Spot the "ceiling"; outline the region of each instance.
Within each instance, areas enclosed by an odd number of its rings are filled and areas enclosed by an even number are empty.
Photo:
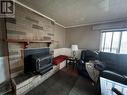
[[[127,18],[127,0],[17,0],[20,2],[37,11],[53,19],[60,24],[66,27],[76,26],[80,25],[84,25],[95,24],[110,21],[122,20]]]

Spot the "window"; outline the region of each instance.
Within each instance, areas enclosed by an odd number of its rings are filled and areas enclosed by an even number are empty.
[[[127,54],[127,31],[122,33],[121,45],[120,49],[120,53]]]
[[[104,52],[118,53],[127,54],[127,31],[115,31],[111,32],[109,31],[107,32],[102,32],[101,41],[101,43],[100,50]]]
[[[112,44],[111,51],[113,53],[118,53],[119,51],[119,47],[120,35],[121,35],[120,32],[113,32]]]
[[[105,36],[105,40],[104,51],[106,52],[110,52],[111,43],[112,37],[112,32],[107,32]]]

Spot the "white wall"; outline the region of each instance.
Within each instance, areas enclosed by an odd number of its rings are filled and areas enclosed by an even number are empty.
[[[65,55],[70,57],[71,55],[72,57],[72,52],[71,48],[61,48],[57,49],[54,49],[54,57],[61,55]],[[80,58],[81,51],[80,48],[77,52],[76,50],[76,57],[79,58]]]
[[[99,49],[100,39],[100,32],[98,31],[93,31],[93,26],[80,26],[82,27],[69,28],[65,29],[67,30],[66,33],[66,46],[70,48],[72,44],[77,44],[79,47],[79,49],[83,49],[98,50]]]
[[[8,61],[8,57],[0,57],[0,83],[4,82],[4,81],[9,79],[9,72]]]
[[[71,56],[71,49],[67,48],[60,48],[58,49],[54,49],[54,57],[61,55]]]

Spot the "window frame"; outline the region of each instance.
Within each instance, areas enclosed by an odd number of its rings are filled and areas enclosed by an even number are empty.
[[[127,32],[127,30],[103,30],[101,31],[100,44],[100,49],[99,50],[103,52],[106,52],[104,51],[105,47],[106,35],[107,32],[111,32],[112,33],[111,44],[109,50],[110,48],[110,52],[108,53],[112,53],[113,40],[114,36],[114,32],[119,32],[120,34],[120,36],[118,46],[118,50],[117,48],[116,53],[120,53],[121,48],[122,38],[123,32]],[[104,35],[104,44],[103,41],[103,33]],[[103,43],[103,47],[102,45]]]

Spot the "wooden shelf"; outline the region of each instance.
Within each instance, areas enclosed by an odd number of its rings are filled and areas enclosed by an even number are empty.
[[[51,43],[53,41],[40,40],[33,40],[21,39],[8,39],[7,42],[14,43]]]
[[[25,48],[30,44],[28,43],[47,43],[48,47],[49,47],[49,46],[52,42],[52,40],[48,41],[49,40],[34,40],[22,39],[8,39],[7,42],[10,43],[23,43]]]

